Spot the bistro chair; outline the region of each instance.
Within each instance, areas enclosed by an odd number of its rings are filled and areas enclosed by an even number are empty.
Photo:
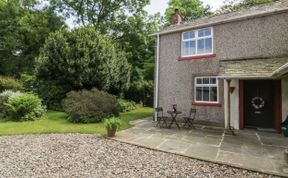
[[[183,129],[184,128],[188,128],[186,129],[195,128],[193,124],[193,123],[195,119],[196,113],[196,109],[191,108],[189,112],[189,116],[187,117],[183,117],[184,121]]]
[[[158,107],[156,108],[155,109],[155,110],[157,114],[157,123],[155,127],[158,127],[158,125],[161,129],[161,126],[165,125],[166,127],[168,126],[166,120],[167,122],[168,117],[166,115],[165,117],[163,113],[163,109],[162,107]]]

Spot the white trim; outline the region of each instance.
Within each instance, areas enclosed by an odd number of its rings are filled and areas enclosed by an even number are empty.
[[[216,76],[196,76],[198,77],[194,77],[194,102],[199,103],[208,103],[215,104],[219,103],[219,86],[218,77]],[[217,87],[217,101],[203,101],[198,101],[196,95],[196,88],[197,86],[206,87]],[[197,84],[197,79],[200,78],[209,78],[210,81],[210,78],[215,78],[216,80],[216,84]],[[210,100],[210,91],[209,93],[209,100]]]
[[[214,54],[214,34],[213,27],[206,27],[208,28],[203,28],[195,30],[182,32],[181,35],[181,57],[190,57],[204,55],[209,55]],[[211,52],[209,53],[204,53],[198,54],[198,40],[201,39],[209,39],[207,38],[211,38]],[[183,42],[189,42],[191,41],[195,41],[195,54],[191,55],[183,55]],[[205,29],[209,29],[211,30],[211,34],[210,36],[198,37],[198,32],[202,30],[204,30]],[[188,33],[190,32],[194,32],[194,38],[188,39],[184,39],[184,33]]]
[[[160,50],[160,36],[161,35],[157,34],[157,47],[156,62],[156,79],[155,94],[155,108],[158,107],[158,99],[159,95],[158,97],[159,91],[159,66]],[[157,120],[157,112],[155,112],[155,116],[154,118],[156,122]]]

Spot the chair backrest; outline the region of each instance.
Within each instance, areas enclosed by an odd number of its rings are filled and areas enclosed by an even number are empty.
[[[189,113],[189,117],[190,117],[194,118],[196,114],[197,110],[193,108],[191,108]]]
[[[157,113],[157,117],[163,117],[163,108],[161,107],[156,107],[155,110]]]

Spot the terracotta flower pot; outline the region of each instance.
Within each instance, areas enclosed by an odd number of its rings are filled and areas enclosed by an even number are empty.
[[[108,127],[107,132],[108,137],[115,137],[116,129],[114,128],[109,128]]]

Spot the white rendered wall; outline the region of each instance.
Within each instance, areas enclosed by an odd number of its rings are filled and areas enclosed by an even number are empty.
[[[282,120],[283,122],[286,118],[288,114],[288,77],[284,79],[282,79]]]
[[[233,93],[232,92],[230,96],[231,100],[231,126],[238,130],[239,128],[239,80],[235,79],[234,78],[231,82],[230,87],[235,87]],[[228,90],[227,86],[227,82],[225,80],[224,85],[224,91],[225,109],[225,126],[227,129],[228,125],[228,104],[227,100],[228,96],[227,94],[228,94],[227,90]]]

